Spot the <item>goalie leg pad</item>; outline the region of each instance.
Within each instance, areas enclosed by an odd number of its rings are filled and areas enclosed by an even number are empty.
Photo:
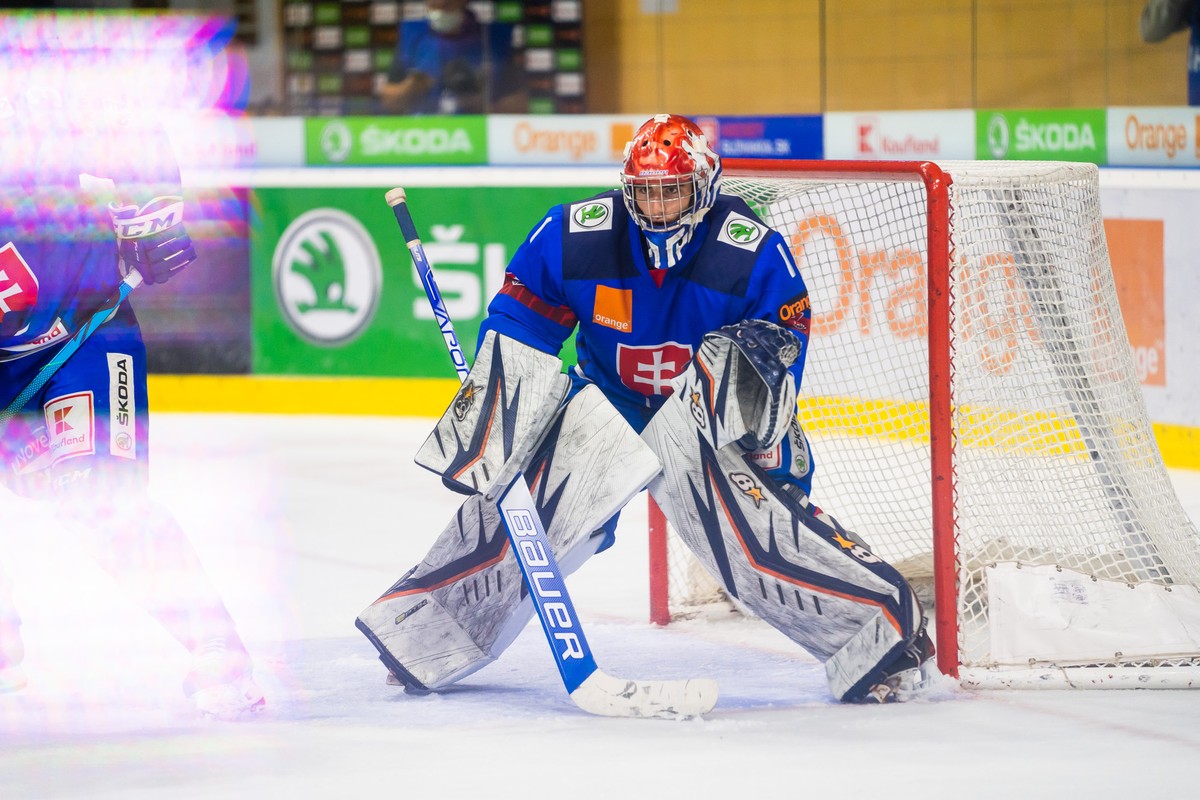
[[[549,425],[553,422],[570,386],[570,380],[562,373],[559,359],[504,336],[489,331],[480,347],[474,365],[450,405],[416,455],[416,463],[440,475],[448,487],[465,494],[488,493],[496,486],[506,487],[515,473],[523,468]]]
[[[417,690],[435,690],[456,682],[496,659],[528,623],[533,610],[495,502],[477,494],[466,501],[422,561],[358,616],[357,625],[381,653],[381,658],[402,681]],[[595,553],[605,538],[602,526],[648,483],[659,470],[659,461],[595,387],[587,387],[572,399],[552,426],[525,473],[549,541],[564,575],[570,574]]]
[[[497,508],[478,495],[467,499],[423,560],[359,615],[356,624],[374,644],[391,671],[416,690],[435,689],[474,671],[491,661],[490,647],[502,636],[501,626],[515,614],[520,598],[521,573],[508,548]]]
[[[659,473],[660,461],[595,385],[588,385],[571,398],[564,413],[551,429],[527,469],[531,490],[550,540],[555,545],[601,528]]]
[[[767,475],[735,442],[715,451],[694,409],[694,400],[681,391],[671,396],[642,434],[663,462],[663,475],[652,483],[649,490],[685,543],[734,597],[824,663],[834,697],[850,700],[871,687],[860,685],[893,660],[918,637],[922,621],[919,603],[905,580],[829,516]],[[685,383],[700,366],[694,365],[685,372]]]

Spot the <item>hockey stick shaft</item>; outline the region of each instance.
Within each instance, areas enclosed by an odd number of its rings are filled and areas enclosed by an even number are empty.
[[[612,716],[691,717],[709,712],[715,704],[718,690],[714,681],[629,681],[610,677],[598,669],[524,477],[519,471],[499,496],[498,505],[505,529],[545,635],[553,653],[565,688],[579,707],[592,713]],[[385,197],[392,208],[422,282],[460,380],[465,380],[470,371],[409,211],[403,188],[394,188]]]
[[[532,498],[521,474],[517,474],[497,501],[505,527],[548,641],[555,653],[557,665],[568,692],[574,692],[597,668],[576,615]],[[402,189],[392,189],[385,197],[392,208],[460,379],[465,380],[470,371],[414,224]]]
[[[393,211],[426,294],[460,381],[465,381],[470,371],[449,315],[407,206],[406,198],[402,189],[397,188],[388,192],[386,198]]]
[[[105,302],[61,347],[54,357],[44,365],[33,379],[0,414],[0,425],[3,425],[23,410],[26,405],[44,386],[49,380],[99,327],[108,321],[133,290],[142,283],[142,276],[135,270],[131,270],[113,293]]]

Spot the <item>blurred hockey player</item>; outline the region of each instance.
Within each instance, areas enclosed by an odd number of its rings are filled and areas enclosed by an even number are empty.
[[[81,110],[54,89],[19,88],[10,83],[0,101],[0,168],[4,201],[0,205],[0,407],[7,408],[71,334],[103,305],[125,274],[135,269],[148,285],[166,282],[197,258],[184,224],[179,174],[165,135],[153,124],[137,121],[100,102]],[[0,430],[0,478],[11,492],[44,501],[56,520],[79,537],[84,548],[193,656],[182,688],[203,714],[227,718],[264,704],[253,678],[251,661],[230,615],[173,515],[148,495],[149,438],[145,348],[134,310],[124,303]],[[26,684],[19,618],[9,581],[0,576],[0,690],[18,690]],[[100,655],[80,653],[81,667]]]
[[[606,488],[590,501],[596,510],[613,508],[594,521],[561,526],[562,507],[573,497],[570,479],[545,477],[550,466],[569,477],[608,445],[558,427],[578,398],[594,393],[649,447],[662,471],[656,478],[628,476],[631,483],[645,483],[685,541],[729,593],[825,663],[832,693],[842,701],[886,702],[904,699],[933,650],[918,601],[906,581],[852,534],[810,502],[814,460],[796,418],[796,394],[804,367],[811,310],[806,285],[781,234],[769,228],[741,198],[721,193],[721,163],[698,127],[685,117],[663,114],[646,121],[626,147],[620,189],[552,208],[533,228],[510,262],[505,282],[489,306],[473,371],[418,459],[460,490],[478,490],[481,463],[500,413],[453,414],[474,406],[523,411],[516,388],[538,356],[556,356],[574,332],[578,361],[565,379],[566,414],[557,418],[552,402],[534,416],[546,421],[523,432],[504,422],[506,440],[540,442],[524,470],[564,572],[612,544],[618,511],[631,487]],[[423,561],[363,613],[358,621],[399,683],[415,690],[435,690],[494,660],[530,616],[517,591],[502,597],[488,587],[519,585],[521,574],[504,548],[495,510],[482,507],[474,494]],[[516,443],[494,460],[519,457]]]
[[[1187,99],[1188,106],[1200,106],[1200,0],[1146,0],[1140,15],[1139,25],[1141,37],[1147,43],[1163,42],[1177,32],[1190,30],[1188,47],[1186,53]]]

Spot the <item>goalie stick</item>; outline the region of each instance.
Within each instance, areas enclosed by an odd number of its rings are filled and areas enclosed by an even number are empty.
[[[130,270],[128,274],[106,301],[61,347],[54,357],[44,365],[33,379],[0,414],[0,426],[5,424],[23,409],[29,401],[96,330],[112,316],[133,290],[143,282],[141,274],[136,270]]]
[[[599,715],[625,717],[683,718],[702,716],[714,707],[719,692],[715,681],[706,679],[678,680],[630,680],[609,676],[597,667],[529,490],[520,471],[508,481],[498,480],[484,498],[497,502],[507,534],[566,689],[578,708]],[[392,207],[460,380],[467,378],[469,368],[417,233],[402,188],[395,188],[386,193],[387,203]]]

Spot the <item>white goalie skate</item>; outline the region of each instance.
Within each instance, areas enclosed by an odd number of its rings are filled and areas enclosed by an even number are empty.
[[[923,626],[915,641],[907,647],[888,675],[874,685],[856,702],[864,704],[877,704],[905,702],[919,695],[931,685],[934,670],[932,657],[936,649]]]
[[[241,647],[232,647],[224,638],[215,638],[207,641],[194,651],[192,667],[183,684],[184,693],[191,699],[200,713],[209,718],[230,721],[261,710],[265,704],[265,698],[253,679],[253,666],[248,654]]]

